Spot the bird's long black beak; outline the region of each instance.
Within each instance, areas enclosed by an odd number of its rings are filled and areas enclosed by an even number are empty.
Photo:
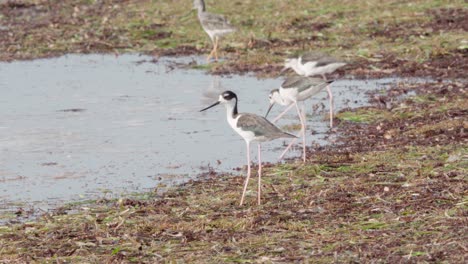
[[[201,112],[213,107],[221,103],[219,102],[221,101],[217,101],[217,102],[199,111]]]
[[[265,118],[266,118],[274,105],[274,103],[270,104],[270,105],[266,114],[265,113]]]

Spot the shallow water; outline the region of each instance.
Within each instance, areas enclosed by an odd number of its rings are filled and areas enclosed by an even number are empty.
[[[264,114],[268,107],[267,93],[281,84],[281,79],[258,79],[249,75],[239,76],[213,77],[198,70],[186,70],[173,67],[175,63],[204,62],[202,58],[161,58],[158,63],[151,62],[151,57],[136,55],[69,55],[58,58],[6,63],[0,63],[0,209],[11,208],[13,204],[33,205],[40,208],[59,205],[66,201],[118,196],[131,193],[152,190],[160,184],[172,185],[186,181],[210,169],[230,172],[233,168],[245,165],[245,143],[226,123],[224,107],[213,108],[201,114],[199,110],[215,101],[219,92],[229,89],[238,94],[240,111]],[[374,80],[339,80],[332,84],[335,97],[335,112],[346,107],[357,107],[367,104],[366,91],[386,88],[400,80],[394,79]],[[308,141],[325,145],[328,128],[328,101],[326,91],[322,92],[307,102],[308,124],[316,133]],[[263,161],[277,161],[284,139],[264,144]],[[297,123],[296,114],[292,111],[280,124]],[[311,105],[325,105],[312,115]],[[270,117],[277,115],[282,109],[276,105]],[[299,156],[301,151],[298,147],[289,157]],[[215,98],[206,98],[213,94]]]

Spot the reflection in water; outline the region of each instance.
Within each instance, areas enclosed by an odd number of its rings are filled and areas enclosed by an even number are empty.
[[[160,59],[158,63],[151,63],[151,57],[132,55],[124,55],[117,57],[110,55],[69,55],[54,59],[0,63],[0,158],[0,204],[10,204],[14,202],[37,203],[41,206],[58,201],[100,197],[108,192],[117,195],[153,189],[161,183],[171,185],[185,181],[210,168],[220,171],[230,171],[234,168],[245,164],[245,153],[243,141],[226,123],[224,108],[213,109],[209,114],[198,111],[216,100],[221,91],[231,90],[238,94],[240,111],[264,114],[268,106],[268,94],[271,89],[278,88],[282,80],[267,79],[261,80],[248,76],[212,77],[201,71],[176,69],[168,70],[168,65],[188,62],[194,58]],[[366,105],[365,91],[384,88],[395,81],[388,79],[367,81],[345,80],[333,82],[336,109]],[[318,108],[316,114],[308,116],[307,125],[316,132],[310,139],[324,145],[327,129],[326,109]],[[282,148],[282,140],[264,144],[264,161],[275,161]],[[306,104],[308,108],[326,101],[326,92],[322,92]],[[296,116],[292,112],[278,124],[296,123]],[[288,155],[299,156],[300,150]],[[273,116],[277,115],[281,109],[277,108]]]
[[[213,102],[217,101],[219,96],[223,91],[228,90],[221,84],[220,80],[220,76],[215,75],[210,77],[212,78],[211,83],[207,88],[207,89],[203,91],[201,102],[204,105],[212,104]]]

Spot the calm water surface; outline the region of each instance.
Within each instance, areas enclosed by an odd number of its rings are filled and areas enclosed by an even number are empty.
[[[68,55],[59,58],[7,63],[0,63],[0,210],[19,204],[45,208],[49,205],[58,205],[66,201],[115,196],[150,190],[161,184],[171,185],[183,182],[211,169],[230,172],[233,168],[245,165],[245,143],[226,123],[224,107],[219,107],[200,113],[200,109],[214,102],[221,91],[229,89],[238,94],[240,111],[264,114],[268,107],[267,97],[269,90],[280,87],[281,79],[258,79],[249,75],[214,77],[197,70],[181,69],[173,65],[195,61],[203,64],[203,58],[162,58],[157,63],[151,62],[151,57],[136,55]],[[366,91],[386,88],[396,83],[395,79],[366,80],[341,80],[331,84],[335,97],[336,111],[346,107],[355,107],[367,104]],[[309,142],[324,144],[329,121],[324,118],[328,112],[327,92],[323,91],[307,103],[308,125],[317,133],[309,138]],[[264,161],[275,161],[285,141],[279,140],[264,144]],[[281,125],[297,123],[295,112],[291,111],[287,118],[281,121]],[[299,156],[301,151],[298,147],[289,157]],[[281,108],[276,106],[270,117],[279,113]],[[312,105],[319,105],[316,111],[312,113]]]

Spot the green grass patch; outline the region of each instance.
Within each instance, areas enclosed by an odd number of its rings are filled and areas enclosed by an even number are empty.
[[[365,109],[359,109],[356,111],[350,111],[342,112],[337,114],[336,117],[337,118],[343,121],[353,122],[358,123],[369,123],[376,122],[378,121],[387,119],[391,117],[391,115],[388,111],[377,109],[367,108]]]
[[[439,55],[444,55],[464,47],[465,33],[459,30],[451,30],[433,31],[428,25],[438,20],[430,11],[445,8],[466,8],[464,1],[413,1],[406,3],[395,0],[382,2],[376,1],[363,2],[358,0],[346,1],[318,1],[298,0],[293,2],[275,1],[220,1],[206,1],[208,11],[221,14],[228,18],[238,30],[220,42],[221,48],[232,47],[229,52],[231,56],[235,50],[236,60],[230,63],[242,65],[249,64],[269,65],[281,62],[285,55],[297,53],[304,50],[319,50],[352,60],[363,57],[372,60],[380,60],[375,56],[385,51],[406,59],[420,63]],[[52,2],[51,1],[24,1],[43,11],[40,15],[23,11],[16,15],[4,12],[3,19],[11,26],[12,40],[22,45],[0,45],[1,55],[22,58],[44,56],[50,53],[64,52],[74,52],[91,49],[96,51],[145,52],[156,50],[172,49],[185,45],[208,50],[211,45],[209,38],[198,23],[196,12],[192,8],[192,1],[125,1],[121,2],[79,1]],[[54,27],[42,22],[44,18],[54,17]],[[28,27],[21,22],[28,18]],[[163,35],[169,31],[171,35]]]
[[[371,222],[365,222],[361,224],[360,229],[364,231],[371,230],[376,230],[385,228],[389,225],[388,224],[381,222],[373,221]]]

